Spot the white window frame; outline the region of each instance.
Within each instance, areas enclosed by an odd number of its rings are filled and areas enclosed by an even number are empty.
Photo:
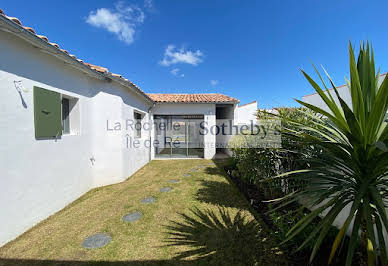
[[[141,139],[143,134],[142,133],[143,120],[145,116],[145,113],[135,110],[134,111],[134,130],[134,137],[138,139]],[[137,116],[135,115],[139,115],[140,117],[140,119],[135,117]],[[139,122],[140,124],[140,128],[138,128],[139,126]]]
[[[79,135],[80,133],[80,113],[79,98],[78,98],[63,94],[61,94],[61,111],[62,131],[62,136],[66,136]],[[69,123],[69,131],[64,133],[63,128],[63,122],[64,124],[63,115],[63,99],[67,99],[69,103],[69,113],[68,117]]]

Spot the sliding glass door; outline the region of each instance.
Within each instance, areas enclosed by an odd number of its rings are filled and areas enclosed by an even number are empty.
[[[158,144],[155,148],[155,157],[176,158],[203,158],[204,154],[203,143],[203,135],[200,134],[200,124],[203,120],[203,116],[193,115],[175,116],[155,115],[154,118],[155,128],[156,126],[155,135],[155,140],[157,140]]]

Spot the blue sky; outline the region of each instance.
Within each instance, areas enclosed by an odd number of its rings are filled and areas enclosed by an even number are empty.
[[[196,93],[219,92],[238,98],[242,104],[256,99],[260,108],[296,105],[293,99],[314,92],[299,72],[300,67],[313,75],[312,63],[324,66],[334,79],[337,85],[343,84],[348,71],[348,40],[358,46],[361,41],[370,40],[374,46],[377,66],[381,67],[381,72],[388,72],[388,30],[386,16],[388,2],[360,1],[279,1],[219,1],[181,0],[97,1],[86,0],[78,1],[26,1],[21,4],[17,1],[3,1],[1,7],[7,15],[18,17],[24,25],[32,27],[38,32],[86,62],[107,67],[111,72],[122,74],[148,92],[181,93]]]

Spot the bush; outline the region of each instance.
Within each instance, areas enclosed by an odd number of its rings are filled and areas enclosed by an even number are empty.
[[[277,147],[271,143],[271,145],[264,145],[258,148],[248,148],[247,139],[245,136],[235,136],[232,140],[232,145],[233,157],[235,169],[239,172],[234,174],[244,181],[244,182],[257,185],[264,193],[267,199],[274,199],[295,190],[299,189],[304,185],[302,181],[295,182],[284,179],[274,179],[270,181],[262,182],[265,180],[284,172],[297,170],[306,166],[303,159],[300,154],[291,151],[304,148],[294,139],[286,134],[282,134],[280,138],[281,146]],[[277,108],[278,116],[274,117],[275,116],[264,111],[259,111],[257,115],[260,124],[270,125],[267,121],[272,120],[280,120],[281,127],[293,127],[289,120],[298,121],[302,121],[306,122],[305,108]],[[272,125],[277,125],[280,123],[274,123]],[[313,150],[309,153],[313,154]]]
[[[289,241],[285,243],[282,242],[287,238],[287,234],[292,227],[299,221],[309,213],[309,211],[305,209],[301,209],[297,211],[287,210],[274,210],[270,204],[269,206],[270,212],[269,212],[271,220],[276,230],[273,231],[273,234],[279,245],[280,244],[285,244],[288,250],[292,252],[300,251],[299,250],[297,249],[302,246],[300,250],[301,251],[309,252],[313,249],[314,245],[313,241],[308,242],[304,247],[302,244],[308,237],[312,233],[315,228],[317,223],[312,223],[305,227],[296,237]],[[329,230],[328,236],[325,240],[323,244],[329,245],[333,241],[335,237],[339,230],[333,226]]]

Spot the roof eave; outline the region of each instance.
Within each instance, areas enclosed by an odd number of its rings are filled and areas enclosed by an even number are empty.
[[[152,99],[131,82],[113,76],[108,72],[103,73],[92,69],[88,66],[69,55],[58,48],[52,45],[31,32],[25,29],[21,26],[2,15],[0,15],[0,28],[26,41],[36,47],[54,56],[68,64],[72,67],[90,76],[100,80],[108,81],[113,80],[118,83],[124,86],[129,88],[146,99],[149,103],[155,103]]]
[[[64,61],[73,67],[100,80],[105,80],[106,76],[99,72],[91,69],[87,66],[72,57],[44,40],[40,38],[36,35],[25,29],[19,25],[8,19],[4,16],[0,15],[0,28],[24,40],[38,48],[42,49],[54,56]]]
[[[154,104],[155,102],[146,94],[135,85],[131,82],[129,80],[125,80],[118,77],[110,76],[109,74],[109,78],[120,84],[125,87],[128,87],[134,91],[134,92],[142,97],[148,101],[149,103]]]

